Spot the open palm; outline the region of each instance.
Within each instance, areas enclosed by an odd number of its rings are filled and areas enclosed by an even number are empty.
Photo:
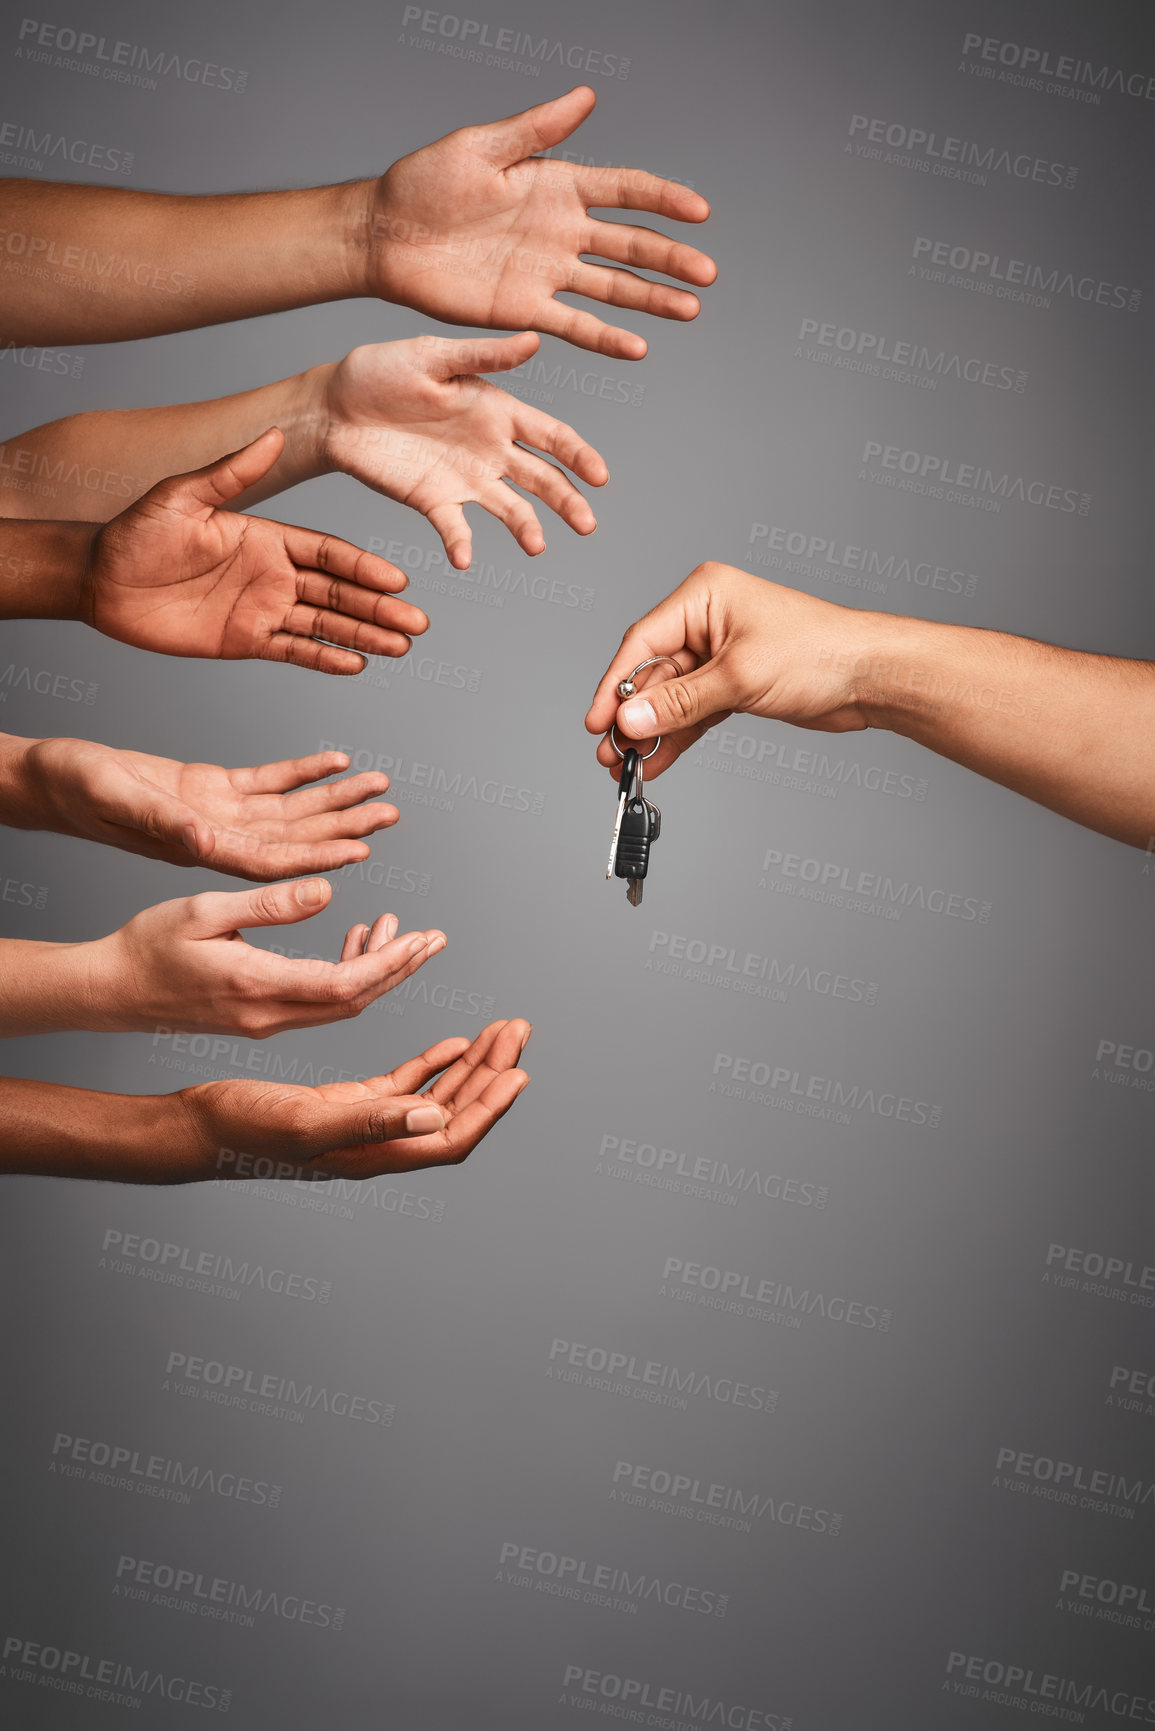
[[[30,749],[30,767],[45,803],[47,827],[176,865],[199,865],[260,882],[336,868],[369,855],[368,836],[398,821],[397,808],[377,800],[389,786],[387,775],[371,771],[319,786],[314,784],[348,767],[349,758],[336,750],[254,767],[229,768],[205,763],[189,763],[75,739],[44,739]]]
[[[717,270],[708,255],[649,229],[591,219],[589,207],[614,207],[650,212],[679,221],[701,222],[709,215],[709,203],[691,188],[637,170],[593,167],[534,156],[566,139],[590,113],[597,98],[583,85],[565,95],[493,124],[462,128],[399,160],[373,185],[369,291],[449,322],[515,330],[530,328],[612,357],[639,359],[648,348],[643,338],[556,300],[556,293],[567,292],[667,318],[691,320],[700,309],[696,295],[639,277],[634,271],[582,262],[587,254],[705,286],[713,281]]]
[[[162,481],[97,533],[86,578],[84,618],[104,634],[135,646],[173,655],[228,659],[255,658],[289,662],[335,675],[361,672],[368,654],[401,656],[410,648],[410,637],[427,629],[426,615],[395,596],[408,580],[393,565],[332,536],[222,509],[266,474],[283,450],[282,433],[272,428],[248,447],[198,471]]]
[[[597,526],[592,508],[560,469],[526,446],[550,453],[591,485],[601,486],[609,475],[603,460],[573,429],[476,375],[482,372],[508,370],[523,363],[540,346],[536,333],[527,332],[505,338],[445,339],[430,336],[357,348],[335,367],[326,387],[324,463],[423,513],[441,536],[452,565],[463,570],[470,564],[472,541],[462,505],[475,501],[506,524],[527,555],[542,553],[546,541],[534,509],[508,482],[540,498],[578,533],[587,535]]]

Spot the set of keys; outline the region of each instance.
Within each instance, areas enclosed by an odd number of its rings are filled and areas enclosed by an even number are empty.
[[[611,743],[622,759],[617,808],[606,871],[607,880],[614,876],[627,881],[627,900],[634,908],[641,904],[651,845],[659,838],[661,827],[661,811],[644,796],[644,761],[658,750],[660,736],[644,756],[632,745],[623,750],[617,741],[616,728],[612,726],[610,732]],[[636,694],[635,676],[645,668],[658,662],[668,661],[682,675],[681,665],[669,657],[651,657],[634,669],[631,675],[619,682],[617,689],[620,698],[627,699]]]
[[[606,873],[607,881],[612,875],[627,880],[627,898],[631,906],[638,907],[642,901],[644,880],[647,874],[650,846],[660,835],[661,811],[644,797],[643,759],[632,745],[624,753],[619,788],[619,796]]]

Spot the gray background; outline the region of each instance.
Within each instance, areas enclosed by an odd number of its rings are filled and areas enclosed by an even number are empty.
[[[624,626],[709,556],[842,600],[1136,656],[1155,651],[1142,459],[1149,442],[1150,305],[1033,304],[911,274],[919,235],[1135,289],[1149,282],[1150,102],[1106,90],[1095,103],[978,77],[968,32],[1149,74],[1155,49],[1142,6],[644,1],[571,7],[505,1],[468,17],[628,59],[628,77],[592,75],[600,105],[570,149],[692,182],[715,206],[701,241],[721,265],[696,325],[643,324],[651,354],[633,367],[550,342],[514,388],[576,425],[611,465],[595,538],[581,542],[552,519],[536,565],[478,512],[474,572],[449,581],[426,522],[342,478],[316,482],[262,509],[370,544],[402,543],[433,626],[421,650],[471,671],[472,692],[383,669],[352,683],[260,664],[212,665],[151,658],[66,624],[6,627],[3,725],[224,762],[256,762],[333,743],[544,794],[540,812],[506,811],[465,795],[441,810],[395,779],[402,824],[374,842],[372,870],[427,893],[336,873],[333,907],[293,942],[332,953],[343,927],[392,905],[406,925],[441,924],[448,951],[356,1024],[282,1037],[257,1051],[369,1074],[500,1012],[533,1019],[532,1089],[467,1166],[337,1194],[281,1183],[156,1191],[10,1179],[4,1209],[7,1568],[4,1634],[226,1689],[238,1725],[565,1728],[587,1710],[637,1724],[914,1730],[1018,1724],[1038,1695],[983,1696],[1009,1666],[1071,1680],[1063,1722],[1108,1725],[1154,1691],[1155,1398],[1111,1404],[1112,1370],[1155,1370],[1152,1316],[1125,1282],[1047,1281],[1050,1245],[1152,1265],[1151,939],[1154,863],[885,734],[831,739],[741,718],[660,783],[665,828],[640,913],[601,878],[612,796],[580,721]],[[554,61],[536,77],[451,58],[399,6],[210,3],[194,8],[101,5],[56,21],[247,70],[243,94],[167,78],[152,92],[18,59],[17,21],[6,27],[4,116],[134,152],[130,185],[199,193],[363,176],[458,124],[501,117],[577,82]],[[431,324],[404,309],[358,302],[84,352],[77,379],[2,359],[5,435],[66,413],[227,393]],[[224,882],[58,838],[5,832],[3,871],[45,906],[3,906],[8,934],[72,940],[109,931],[145,904]],[[141,1093],[244,1070],[250,1042],[206,1065],[149,1035],[10,1041],[10,1073]],[[1091,494],[1086,516],[1005,500],[997,513],[869,482],[861,457],[871,439]],[[327,1304],[250,1289],[235,1299],[152,1282],[101,1257],[108,1232],[135,1232],[333,1283]],[[1078,167],[1073,188],[993,173],[968,184],[846,151],[855,113]],[[1022,393],[940,377],[933,389],[809,361],[798,336],[808,318],[1026,371]],[[262,1611],[246,1627],[113,1591],[124,1555],[344,1609],[340,1630]],[[889,1329],[716,1309],[662,1290],[668,1258],[889,1310]],[[173,1503],[61,1467],[65,1436],[281,1485],[276,1509],[202,1488]],[[392,1423],[213,1404],[165,1370],[176,1353],[393,1405]],[[794,1113],[788,1083],[755,1097],[712,1090],[719,1053],[939,1107],[936,1128],[860,1108],[827,1120]],[[186,1724],[202,1710],[150,1694],[138,1708],[67,1695],[10,1659],[0,1674],[13,1727]],[[724,1617],[645,1597],[616,1607],[536,1590],[553,1577],[503,1562],[511,1545],[703,1590]],[[621,1462],[771,1498],[743,1531],[612,1497]],[[876,549],[893,574],[873,591],[755,561],[754,525]],[[898,918],[799,897],[767,849],[909,884]],[[1037,1497],[999,1449],[1125,1476],[1136,1499],[1121,1515]],[[709,1390],[666,1405],[559,1370],[587,1346],[710,1378]],[[794,984],[762,999],[733,990],[724,963],[695,978],[669,949],[676,938],[772,959]],[[1147,1589],[1135,1626],[1080,1612],[1063,1571]],[[672,1151],[711,1191],[653,1185],[625,1143]],[[589,608],[557,606],[524,592],[525,568],[594,593]],[[20,690],[23,668],[95,685],[90,704]],[[903,559],[975,578],[938,592],[904,576]],[[814,987],[823,968],[877,988],[857,1003]],[[773,1412],[735,1404],[722,1378],[777,1393]],[[935,889],[960,896],[981,920],[919,906]],[[952,1653],[993,1666],[967,1697]],[[1103,1041],[1137,1049],[1129,1069],[1096,1063]]]

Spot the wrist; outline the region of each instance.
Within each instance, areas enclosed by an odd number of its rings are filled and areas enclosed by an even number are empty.
[[[367,179],[332,188],[332,192],[337,195],[332,221],[345,289],[343,298],[376,298],[379,292],[374,279],[374,260],[379,247],[376,206],[379,180]]]
[[[31,618],[87,621],[86,585],[94,544],[100,526],[91,523],[8,519],[4,522],[0,554],[0,573],[5,578],[0,593],[0,616],[7,618]]]
[[[936,656],[935,633],[939,628],[912,618],[887,614],[857,613],[855,640],[846,657],[853,702],[868,727],[901,733],[907,731],[926,704],[933,685],[932,670]]]
[[[309,368],[292,381],[293,388],[286,406],[286,417],[276,422],[286,434],[286,455],[296,479],[301,480],[332,472],[336,466],[330,454],[330,436],[332,421],[330,386],[339,364],[331,361]]]
[[[73,946],[71,975],[74,1004],[72,1027],[101,1033],[149,1031],[153,1024],[142,1019],[125,983],[133,978],[131,967],[126,967],[122,931],[116,931],[101,938]]]

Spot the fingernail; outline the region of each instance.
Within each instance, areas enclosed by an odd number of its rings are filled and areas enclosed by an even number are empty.
[[[387,939],[392,940],[395,936],[398,929],[399,921],[396,915],[390,914],[386,916],[385,933]]]
[[[441,1109],[435,1106],[422,1106],[410,1110],[406,1115],[405,1126],[407,1131],[414,1134],[423,1134],[438,1131],[444,1127],[445,1119]]]
[[[426,940],[423,934],[417,934],[410,941],[407,951],[407,956],[411,958],[417,955],[426,948]]]
[[[430,939],[428,947],[430,956],[439,953],[446,945],[446,939],[442,934],[437,934]]]
[[[620,712],[620,721],[633,733],[643,738],[655,736],[657,730],[656,715],[649,701],[642,699],[635,699],[624,704]]]
[[[300,905],[305,906],[317,906],[324,900],[328,886],[325,880],[313,878],[299,883],[297,887],[297,898]]]
[[[531,1025],[522,1039],[520,1050],[523,1052],[532,1034],[532,1025]]]
[[[190,825],[184,828],[181,833],[181,839],[184,849],[194,857],[199,857],[199,850],[197,840],[197,834],[194,826]]]

